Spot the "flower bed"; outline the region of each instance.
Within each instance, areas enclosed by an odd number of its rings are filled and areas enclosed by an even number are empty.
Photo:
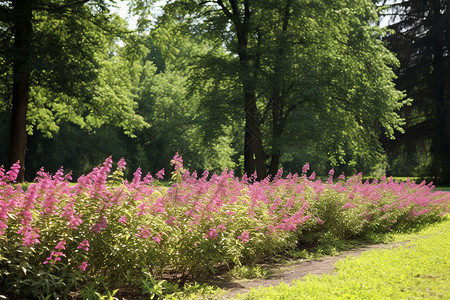
[[[86,298],[96,289],[104,285],[108,290],[130,283],[136,283],[143,278],[197,278],[212,272],[218,267],[255,263],[282,251],[309,242],[325,234],[344,239],[374,232],[384,232],[438,219],[448,212],[450,198],[448,193],[434,192],[431,184],[408,182],[400,183],[384,178],[379,181],[362,182],[360,173],[346,180],[342,175],[333,183],[333,171],[327,181],[316,180],[314,173],[307,175],[309,165],[305,166],[301,175],[291,174],[282,179],[282,170],[271,180],[254,181],[255,176],[237,178],[232,171],[225,170],[219,175],[205,172],[201,175],[184,169],[181,156],[176,155],[173,159],[172,185],[167,189],[149,174],[142,178],[141,169],[137,170],[131,183],[122,179],[126,164],[122,158],[113,172],[111,157],[90,173],[80,177],[74,186],[69,175],[60,170],[54,175],[40,171],[36,179],[25,192],[19,185],[13,184],[18,172],[17,164],[6,173],[0,168],[0,290],[6,295],[14,297],[35,297],[51,295],[67,296],[73,293]],[[164,169],[154,176],[163,180]]]

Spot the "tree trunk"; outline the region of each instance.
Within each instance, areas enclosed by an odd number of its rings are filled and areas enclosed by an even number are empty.
[[[253,174],[256,170],[258,179],[262,179],[266,176],[265,155],[263,149],[260,128],[260,122],[258,118],[255,95],[254,91],[252,92],[249,87],[244,87],[245,92],[245,105],[246,103],[245,112],[246,117],[245,130],[245,138],[244,161],[244,170],[249,175]]]
[[[18,182],[24,182],[26,143],[27,138],[26,129],[26,118],[30,87],[30,69],[29,62],[31,55],[32,25],[32,0],[17,0],[13,2],[14,8],[14,44],[15,56],[13,66],[13,77],[12,111],[9,152],[9,166],[20,160],[21,169],[19,174]]]
[[[238,2],[234,0],[230,0],[232,12],[224,10],[226,15],[231,19],[234,24],[237,36],[238,44],[238,53],[240,64],[240,79],[243,85],[243,92],[245,100],[245,137],[244,160],[244,172],[251,176],[256,170],[258,180],[266,177],[266,173],[265,156],[263,148],[260,127],[260,122],[256,102],[255,83],[256,77],[251,75],[251,70],[250,59],[248,53],[248,37],[250,29],[250,4],[248,0],[244,1],[244,14],[240,14]]]

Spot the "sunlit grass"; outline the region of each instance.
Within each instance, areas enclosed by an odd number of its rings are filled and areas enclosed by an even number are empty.
[[[331,275],[307,276],[304,280],[295,282],[293,286],[282,284],[276,287],[265,288],[257,290],[253,289],[248,295],[240,295],[240,299],[411,299],[415,298],[428,299],[450,299],[450,221],[448,217],[442,222],[431,226],[418,233],[398,234],[394,236],[394,241],[412,241],[405,245],[394,249],[374,250],[363,253],[360,258],[350,257],[337,263],[337,272]]]

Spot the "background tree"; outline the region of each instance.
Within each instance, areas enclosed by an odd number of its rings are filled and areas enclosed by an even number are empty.
[[[54,173],[62,164],[77,177],[97,165],[107,156],[126,157],[130,171],[140,167],[153,173],[164,167],[168,168],[170,159],[176,151],[183,155],[188,169],[201,171],[207,169],[217,171],[231,167],[240,175],[257,171],[259,176],[275,173],[281,165],[286,172],[297,172],[306,161],[320,174],[326,175],[330,167],[346,174],[359,171],[371,174],[385,169],[385,155],[378,138],[381,133],[391,137],[395,130],[399,130],[403,120],[395,112],[405,103],[403,94],[394,88],[392,67],[397,61],[381,41],[385,31],[374,25],[377,19],[376,11],[371,1],[302,1],[298,0],[266,1],[208,1],[180,0],[168,2],[155,22],[149,21],[148,14],[154,7],[146,1],[130,1],[132,11],[141,15],[137,33],[127,33],[125,21],[108,12],[108,4],[99,2],[63,2],[33,7],[33,24],[32,54],[30,60],[30,99],[27,118],[28,144],[27,175],[30,179],[41,166]],[[0,72],[3,80],[0,88],[4,101],[2,120],[10,119],[14,35],[6,14],[2,14]],[[5,136],[10,128],[1,121],[0,135]],[[1,7],[2,11],[12,11],[12,2]],[[0,152],[0,161],[6,160],[4,152]],[[3,137],[0,146],[6,147]]]
[[[383,152],[377,140],[377,132],[387,131],[389,136],[403,123],[395,111],[403,105],[403,95],[394,88],[392,81],[394,74],[388,66],[396,63],[394,56],[380,42],[383,31],[372,25],[377,18],[373,3],[369,1],[334,1],[331,5],[318,1],[303,2],[299,1],[210,1],[206,2],[188,1],[175,1],[165,6],[166,19],[171,15],[188,23],[191,19],[191,30],[218,39],[217,47],[226,47],[227,59],[216,58],[216,70],[224,76],[223,67],[236,72],[227,74],[241,85],[241,108],[244,107],[246,143],[244,150],[244,170],[248,173],[256,170],[260,174],[273,173],[278,169],[281,156],[292,138],[304,135],[292,134],[303,126],[300,116],[306,111],[316,114],[315,123],[308,123],[309,128],[317,128],[316,137],[322,135],[324,140],[329,140],[328,147],[337,146],[336,149],[326,149],[328,163],[334,166],[354,164],[366,157],[372,157],[372,161]],[[318,123],[328,123],[325,117],[334,119],[332,123],[342,122],[342,126],[326,131]],[[206,65],[204,78],[211,75],[214,70],[212,56]],[[221,99],[229,102],[234,96]],[[297,140],[297,147],[304,141]],[[362,144],[354,147],[355,141]],[[212,49],[208,55],[215,54]]]
[[[443,183],[450,183],[450,93],[449,89],[450,75],[449,52],[450,44],[450,19],[448,5],[448,1],[432,0],[425,1],[397,1],[384,12],[391,17],[393,33],[388,37],[390,50],[396,52],[400,62],[400,66],[396,71],[398,78],[396,82],[399,89],[405,90],[408,96],[414,99],[414,105],[402,109],[402,115],[406,120],[406,133],[394,141],[386,143],[392,168],[391,172],[404,174],[413,171],[418,176],[433,177]]]
[[[3,2],[0,9],[2,73],[4,81],[2,102],[7,110],[11,109],[11,121],[9,151],[9,165],[19,160],[21,164],[21,171],[18,181],[24,181],[25,158],[27,133],[31,134],[34,128],[50,133],[58,129],[57,123],[61,120],[67,120],[86,128],[98,127],[105,123],[114,123],[129,133],[146,125],[142,118],[135,114],[136,103],[129,97],[123,97],[117,78],[108,77],[107,73],[112,72],[106,62],[111,53],[110,45],[120,32],[124,33],[124,24],[110,15],[106,2],[101,0],[95,1],[40,1],[17,0]],[[4,91],[12,87],[10,93]]]

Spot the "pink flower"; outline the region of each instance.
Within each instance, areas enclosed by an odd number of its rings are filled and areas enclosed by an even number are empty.
[[[70,216],[69,227],[71,229],[78,229],[78,226],[82,224],[83,222],[81,218],[81,214],[77,214],[79,215],[72,215]]]
[[[162,240],[161,235],[160,234],[156,235],[158,236],[152,237],[153,240],[159,244]]]
[[[154,180],[150,172],[148,172],[146,176],[145,176],[143,180],[144,184],[149,184],[154,181]]]
[[[182,157],[178,154],[178,151],[170,162],[174,165],[174,169],[177,170],[182,169],[183,167],[183,161]]]
[[[237,239],[240,239],[242,243],[245,243],[249,241],[249,232],[247,231],[243,231],[241,235],[237,237],[239,238]]]
[[[134,174],[134,177],[132,181],[132,182],[136,184],[140,182],[141,180],[141,174],[142,176],[141,168],[139,168],[134,172],[133,176]]]
[[[81,265],[78,266],[78,267],[81,271],[85,271],[88,265],[88,262],[87,261],[83,261]]]
[[[77,249],[81,249],[85,251],[89,251],[89,247],[90,247],[89,241],[85,239],[86,240],[84,240],[78,245]]]
[[[222,232],[226,231],[226,226],[224,224],[220,224],[222,225],[217,226],[217,229],[221,231]]]
[[[120,170],[125,170],[126,168],[126,164],[128,163],[126,163],[124,158],[122,157],[117,164],[117,169]]]
[[[334,168],[333,168],[329,171],[328,175],[333,176],[334,174]]]
[[[316,220],[319,225],[321,225],[325,223],[326,222],[322,220],[318,217],[316,217]]]
[[[65,254],[60,251],[58,251],[52,250],[52,251],[49,257],[45,259],[47,260],[43,262],[43,264],[47,264],[48,263],[52,264],[57,261],[61,261],[61,256],[65,256]]]
[[[63,240],[59,242],[55,248],[56,249],[61,250],[65,250],[66,241]]]
[[[118,221],[126,225],[127,223],[127,219],[126,215],[124,215],[120,217]]]
[[[11,169],[5,174],[9,177],[6,179],[9,180],[13,182],[15,182],[20,171],[20,164],[18,160],[16,163],[11,166]]]
[[[146,228],[139,228],[137,233],[136,236],[142,238],[147,238],[151,236],[151,235],[150,231]]]
[[[343,208],[341,209],[354,208],[356,207],[355,203],[351,202],[349,202],[347,203],[341,207]]]
[[[206,238],[215,239],[218,235],[217,230],[213,228],[210,228],[208,235],[203,236]]]
[[[36,228],[32,228],[28,226],[24,227],[26,228],[21,227],[25,230],[22,231],[24,235],[23,239],[22,240],[22,245],[25,246],[31,246],[37,243],[41,243],[40,242],[38,238],[40,237],[39,233],[40,231]]]
[[[307,163],[303,166],[302,171],[302,173],[307,173],[307,172],[310,168],[310,167],[309,163]]]
[[[312,174],[308,177],[308,179],[313,180],[316,178],[316,174],[313,170]]]
[[[162,169],[161,170],[157,172],[155,176],[160,179],[164,179],[164,177],[165,173],[164,168]]]

